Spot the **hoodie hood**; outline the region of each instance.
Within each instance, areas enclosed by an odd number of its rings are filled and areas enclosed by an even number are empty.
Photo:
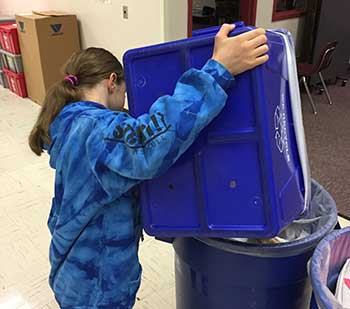
[[[68,136],[68,132],[69,132],[75,119],[80,116],[85,115],[92,115],[91,111],[96,111],[96,109],[106,109],[106,107],[101,104],[93,102],[85,101],[79,101],[66,105],[58,115],[52,123],[50,127],[50,132],[51,144],[46,148],[50,157],[50,166],[56,170],[57,159],[60,155],[63,147]]]

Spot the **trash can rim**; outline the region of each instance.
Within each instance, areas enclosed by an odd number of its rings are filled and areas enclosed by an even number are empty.
[[[210,238],[195,238],[198,240],[208,245],[225,251],[252,256],[273,257],[280,257],[297,255],[307,251],[315,247],[315,243],[321,239],[329,232],[334,229],[338,219],[337,211],[330,214],[330,219],[320,230],[315,233],[304,238],[291,241],[286,243],[272,244],[250,244],[228,239]],[[336,211],[335,201],[326,189],[320,184],[316,180],[312,179],[312,183],[317,186],[317,190],[323,190],[326,198],[333,205]]]

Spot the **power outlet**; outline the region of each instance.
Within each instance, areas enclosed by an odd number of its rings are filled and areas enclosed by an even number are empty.
[[[123,9],[123,17],[124,19],[128,19],[128,6],[124,6],[122,7]]]

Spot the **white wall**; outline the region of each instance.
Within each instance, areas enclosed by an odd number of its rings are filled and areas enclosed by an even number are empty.
[[[49,6],[49,0],[29,0],[31,1],[25,0],[0,0],[0,15],[6,15],[13,16],[17,13],[27,13],[32,11],[33,10],[47,10]]]
[[[151,44],[159,43],[164,40],[163,4],[163,0],[149,0],[145,1],[135,0],[111,0],[107,1],[99,0],[50,0],[50,8],[56,10],[64,11],[76,14],[81,24],[82,47],[85,48],[89,46],[103,47],[114,53],[120,60],[124,52],[128,49]],[[122,5],[127,5],[129,18],[123,20]]]
[[[13,15],[16,13],[27,13],[33,10],[57,10],[76,14],[80,23],[82,47],[85,48],[91,46],[103,47],[111,51],[120,59],[126,50],[132,48],[185,38],[187,35],[187,0],[73,0],[0,0],[0,15]],[[129,19],[123,19],[122,7],[124,5],[128,6]]]
[[[296,42],[297,55],[300,48],[300,43],[302,36],[302,32],[304,24],[304,17],[299,18],[295,18],[272,22],[273,0],[258,0],[257,4],[257,8],[256,25],[257,26],[269,29],[274,28],[284,28],[289,30],[292,34]]]

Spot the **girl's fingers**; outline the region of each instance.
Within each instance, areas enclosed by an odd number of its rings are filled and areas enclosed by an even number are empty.
[[[248,44],[254,48],[255,48],[266,43],[267,42],[267,38],[265,34],[261,34],[263,35],[260,35],[249,41]]]
[[[253,55],[254,57],[258,57],[263,55],[267,53],[269,49],[268,45],[267,44],[263,44],[265,45],[262,45],[258,47],[253,51]]]
[[[266,54],[262,56],[256,58],[255,63],[256,66],[263,64],[269,60],[269,56]]]
[[[218,38],[227,38],[229,34],[233,29],[234,31],[235,25],[225,24],[223,24],[218,32],[216,36]]]
[[[253,30],[252,30],[242,34],[240,36],[243,40],[247,40],[248,41],[252,40],[261,35],[265,35],[266,31],[264,29],[260,28],[257,29]]]

